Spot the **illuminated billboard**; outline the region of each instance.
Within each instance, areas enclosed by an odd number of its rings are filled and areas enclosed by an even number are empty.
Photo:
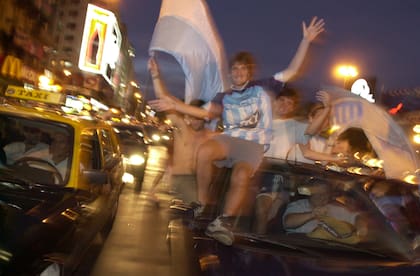
[[[121,44],[121,35],[115,15],[110,11],[91,4],[88,4],[80,53],[79,60],[79,66],[80,70],[102,75],[111,85],[115,85],[112,82],[112,78],[118,61]]]

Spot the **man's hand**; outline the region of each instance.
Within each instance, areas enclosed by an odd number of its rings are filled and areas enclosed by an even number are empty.
[[[330,105],[330,101],[331,101],[329,93],[325,91],[318,91],[316,94],[316,99],[321,102],[323,103],[324,107],[328,107]]]
[[[162,97],[164,98],[149,101],[148,103],[152,108],[153,109],[159,112],[166,111],[172,111],[176,110],[176,105],[175,101],[174,101],[168,97]]]
[[[322,207],[315,207],[312,212],[313,216],[318,219],[319,219],[327,215],[328,210],[327,209],[325,206],[320,206]]]
[[[305,22],[302,22],[303,35],[303,39],[307,40],[309,42],[313,41],[319,34],[325,30],[324,28],[325,24],[324,20],[322,19],[318,19],[317,17],[313,17],[309,25],[307,27]]]

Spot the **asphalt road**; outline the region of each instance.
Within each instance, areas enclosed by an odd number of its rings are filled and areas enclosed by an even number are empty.
[[[171,260],[166,240],[169,218],[168,209],[171,197],[166,174],[164,176],[158,189],[157,196],[159,200],[159,204],[157,204],[145,195],[158,172],[164,170],[164,160],[166,152],[160,148],[150,149],[153,160],[148,166],[146,170],[145,180],[143,184],[143,192],[139,194],[134,193],[133,187],[129,185],[125,186],[120,197],[118,213],[112,229],[108,237],[104,242],[94,265],[89,273],[85,271],[84,273],[96,276],[111,275],[158,275],[160,276],[171,275]]]

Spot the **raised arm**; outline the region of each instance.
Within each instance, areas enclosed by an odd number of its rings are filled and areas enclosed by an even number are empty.
[[[161,78],[160,71],[159,67],[154,57],[150,57],[149,61],[148,62],[148,68],[152,79],[155,95],[158,98],[168,97],[173,98],[177,98],[172,95],[171,94],[167,88],[165,83],[164,82]]]
[[[303,62],[307,52],[310,44],[320,33],[324,31],[324,26],[325,24],[323,19],[318,19],[317,17],[313,17],[308,27],[305,22],[302,22],[303,37],[297,49],[297,50],[288,67],[275,75],[276,79],[282,82],[286,82],[288,81],[297,74]]]
[[[221,114],[221,106],[211,103],[208,110],[203,108],[192,106],[185,103],[171,94],[167,88],[166,85],[160,76],[160,72],[159,67],[154,57],[150,57],[148,64],[148,68],[152,77],[155,94],[158,99],[154,100],[148,102],[150,106],[154,109],[158,111],[176,111],[180,113],[207,120],[211,119],[216,118]]]
[[[148,102],[151,107],[155,110],[159,111],[176,111],[183,114],[188,115],[206,120],[210,120],[218,117],[221,113],[221,106],[217,104],[211,103],[209,109],[206,109],[189,105],[174,97],[164,96],[160,99],[154,100]]]
[[[330,97],[328,93],[324,91],[321,91],[317,92],[316,98],[323,103],[324,107],[319,113],[308,125],[305,131],[305,134],[310,135],[315,135],[319,133],[325,125],[327,121],[331,111]]]

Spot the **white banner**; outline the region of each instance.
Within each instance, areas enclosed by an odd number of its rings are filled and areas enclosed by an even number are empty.
[[[213,98],[216,93],[224,91],[228,86],[226,57],[224,47],[210,13],[208,6],[204,0],[163,0],[158,21],[156,25],[150,46],[149,51],[161,51],[172,55],[180,63],[185,75],[185,101],[188,102],[194,99],[200,99],[207,101]]]
[[[415,152],[402,129],[383,108],[360,97],[353,95],[347,91],[333,88],[323,89],[328,92],[331,97],[332,110],[331,115],[332,124],[339,127],[339,133],[350,127],[358,127],[363,129],[379,158],[384,161],[383,166],[386,177],[401,179],[408,173],[414,173],[419,167]]]

